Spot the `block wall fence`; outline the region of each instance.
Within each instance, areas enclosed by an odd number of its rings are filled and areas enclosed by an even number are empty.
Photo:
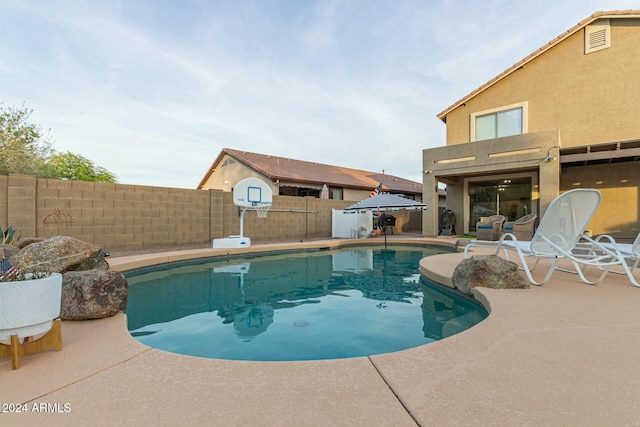
[[[43,179],[27,175],[12,174],[0,177],[0,227],[13,226],[21,235],[22,239],[50,237],[56,235],[68,235],[99,246],[106,251],[130,251],[211,245],[213,239],[239,234],[240,209],[232,203],[232,193],[219,190],[203,190]],[[244,234],[257,243],[295,241],[331,237],[332,209],[343,209],[354,201],[320,199],[308,197],[274,196],[272,208],[266,219],[258,218],[254,211],[246,212],[244,222]],[[411,213],[403,211],[392,213],[397,217],[396,230],[414,228],[420,223],[415,216],[420,212]]]

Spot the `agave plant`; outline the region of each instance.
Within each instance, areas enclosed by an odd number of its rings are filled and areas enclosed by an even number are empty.
[[[16,231],[12,226],[8,226],[7,230],[3,230],[1,226],[0,227],[0,237],[2,238],[0,242],[2,244],[13,244],[17,243],[20,239],[21,235],[15,235]]]

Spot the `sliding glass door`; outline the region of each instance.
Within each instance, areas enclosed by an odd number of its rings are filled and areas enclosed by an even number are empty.
[[[505,216],[505,221],[511,221],[533,212],[532,211],[531,197],[532,195],[532,186],[531,177],[518,177],[520,178],[486,180],[480,181],[468,181],[469,207],[470,211],[468,216],[469,220],[468,228],[471,232],[476,230],[476,223],[485,217],[498,214]]]

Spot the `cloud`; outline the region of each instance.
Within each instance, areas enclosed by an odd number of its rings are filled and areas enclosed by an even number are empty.
[[[421,150],[445,144],[445,125],[435,117],[437,113],[598,9],[596,0],[562,2],[462,1],[310,1],[256,2],[146,1],[124,2],[40,1],[20,0],[0,4],[0,37],[13,42],[0,44],[0,55],[12,59],[0,65],[4,103],[33,108],[33,120],[53,134],[56,150],[79,153],[118,175],[121,183],[195,187],[221,149],[227,147],[381,172],[421,181]],[[623,0],[616,8],[632,7],[632,2]]]

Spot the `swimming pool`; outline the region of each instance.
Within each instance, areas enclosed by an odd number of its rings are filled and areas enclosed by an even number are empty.
[[[126,274],[130,286],[127,312],[129,332],[139,341],[152,347],[176,353],[210,358],[263,361],[312,360],[365,356],[402,350],[435,341],[465,330],[484,319],[488,314],[481,305],[450,290],[428,282],[419,273],[419,260],[423,257],[448,251],[434,247],[396,247],[388,249],[369,246],[334,250],[268,255],[165,266],[146,271]]]

